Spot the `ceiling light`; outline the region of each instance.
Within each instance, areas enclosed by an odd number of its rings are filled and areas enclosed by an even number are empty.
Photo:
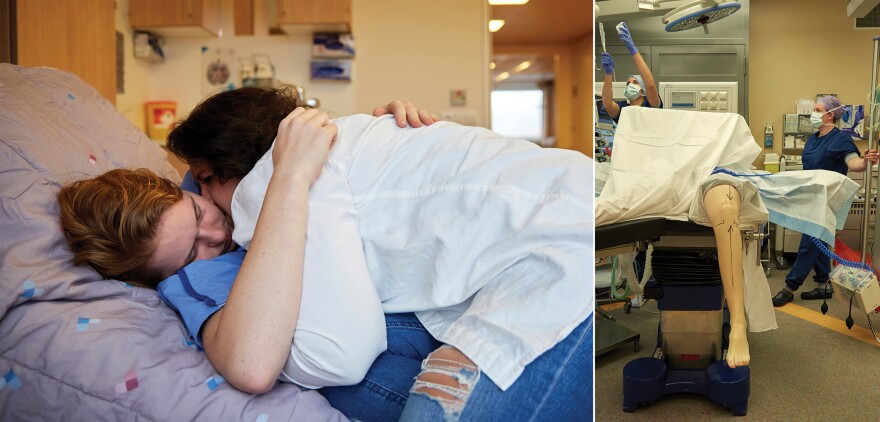
[[[489,31],[494,33],[501,29],[504,26],[505,22],[504,20],[490,20],[489,23]]]
[[[492,5],[520,5],[525,4],[530,0],[489,0],[489,4]]]
[[[528,68],[532,65],[532,62],[528,60],[522,62],[513,68],[512,71],[513,73],[517,73],[522,71]]]
[[[499,74],[494,78],[495,82],[499,82],[504,80],[508,78],[510,75],[510,73],[508,72],[504,72],[500,74]]]

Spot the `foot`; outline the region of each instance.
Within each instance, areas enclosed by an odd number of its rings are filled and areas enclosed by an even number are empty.
[[[746,324],[744,323],[736,324],[731,322],[731,330],[729,336],[729,343],[726,356],[726,361],[729,367],[733,368],[741,366],[747,366],[750,361],[749,349],[746,332]]]
[[[772,302],[774,307],[781,307],[788,303],[793,301],[794,297],[793,293],[783,289],[772,298]]]
[[[832,298],[833,291],[829,286],[826,293],[826,289],[822,289],[816,288],[808,292],[801,293],[801,299],[806,300],[813,300],[828,299]]]
[[[646,302],[646,299],[645,299],[643,294],[638,294],[633,298],[632,298],[630,303],[631,307],[638,308],[642,307]]]

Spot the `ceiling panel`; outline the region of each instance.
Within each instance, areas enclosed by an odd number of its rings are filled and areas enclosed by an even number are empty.
[[[570,44],[591,37],[593,29],[592,20],[593,3],[589,0],[531,0],[524,5],[514,5],[492,6],[492,18],[505,20],[504,28],[493,34],[493,44]]]
[[[537,83],[543,81],[554,80],[553,58],[546,55],[514,54],[497,54],[493,57],[495,65],[493,72],[493,79],[496,84],[527,83]],[[515,68],[524,62],[529,62],[530,66],[526,69],[517,71]],[[505,71],[510,75],[506,79],[498,80],[498,76]]]

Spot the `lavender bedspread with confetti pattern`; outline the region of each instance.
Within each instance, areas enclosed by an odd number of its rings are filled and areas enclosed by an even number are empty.
[[[346,419],[314,391],[303,391],[291,384],[279,384],[269,393],[257,396],[241,393],[227,384],[189,340],[177,315],[162,303],[155,292],[116,281],[105,281],[90,267],[74,267],[70,262],[71,255],[60,231],[55,193],[65,184],[113,169],[145,167],[177,181],[180,177],[165,158],[165,153],[93,89],[69,72],[0,64],[0,285],[0,421],[35,420],[232,420],[268,422],[294,420],[313,421]]]

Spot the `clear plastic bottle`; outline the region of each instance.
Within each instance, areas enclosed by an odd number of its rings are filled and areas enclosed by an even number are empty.
[[[780,159],[779,170],[780,172],[785,171],[786,171],[786,163],[785,156],[782,156]]]

